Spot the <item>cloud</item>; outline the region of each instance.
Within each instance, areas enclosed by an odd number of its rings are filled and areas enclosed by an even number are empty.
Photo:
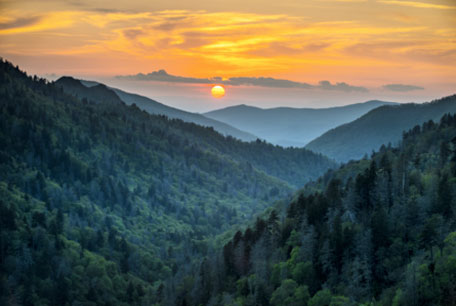
[[[403,6],[418,8],[422,8],[441,9],[447,10],[450,9],[456,9],[456,6],[452,6],[437,4],[421,2],[408,1],[388,0],[381,0],[380,3],[391,4]]]
[[[364,43],[358,43],[345,47],[344,52],[348,55],[353,56],[357,56],[358,60],[362,58],[379,59],[385,60],[385,63],[394,62],[401,63],[401,61],[407,62],[406,61],[418,63],[420,64],[427,63],[450,67],[449,63],[453,63],[456,62],[456,49],[451,43],[443,42],[436,43],[433,45],[428,43],[429,41],[422,39],[413,40],[404,38],[402,41],[397,39],[392,40],[386,39],[378,42]],[[454,36],[455,34],[449,30],[442,29],[440,35]]]
[[[368,92],[368,89],[364,87],[358,86],[353,86],[348,84],[344,82],[333,84],[332,84],[328,81],[320,81],[318,86],[320,89],[327,90],[334,90],[348,92],[354,91],[363,92]]]
[[[218,10],[214,11],[209,7],[205,10],[164,10],[159,5],[153,10],[138,6],[120,6],[116,9],[97,8],[98,2],[83,1],[88,5],[59,7],[53,12],[49,6],[35,6],[33,11],[21,1],[10,1],[12,7],[17,4],[17,9],[4,8],[4,16],[0,20],[0,53],[21,56],[47,55],[50,60],[54,56],[68,56],[67,65],[57,65],[53,60],[35,64],[56,71],[76,74],[87,71],[109,75],[124,75],[144,71],[149,72],[160,66],[183,76],[185,71],[191,71],[190,75],[200,78],[217,75],[226,77],[257,76],[249,78],[231,78],[229,83],[256,86],[294,88],[314,88],[318,90],[361,91],[366,89],[350,84],[364,78],[369,79],[373,74],[385,76],[395,75],[397,79],[407,80],[411,83],[423,84],[430,75],[438,75],[445,79],[454,79],[454,66],[456,51],[454,43],[455,31],[445,14],[453,11],[438,9],[398,9],[397,4],[368,0],[374,6],[354,5],[352,14],[320,16],[321,6],[338,6],[345,13],[346,5],[330,0],[310,5],[305,14],[268,11],[257,13]],[[213,79],[178,78],[179,82],[208,83]],[[292,81],[299,70],[311,85]],[[345,81],[341,83],[317,82],[325,79]],[[279,75],[286,80],[266,78],[271,75]],[[379,87],[389,82],[385,79],[375,86]],[[407,16],[400,15],[401,21],[397,21],[398,12]],[[456,5],[444,0],[441,4]],[[376,14],[367,14],[371,10]],[[34,20],[32,16],[41,16]],[[153,76],[160,79],[164,76]]]
[[[34,17],[29,17],[17,18],[13,20],[5,22],[1,22],[0,25],[0,30],[5,30],[10,29],[19,28],[32,25],[37,23],[40,19],[40,17],[36,16]]]
[[[312,88],[313,86],[309,84],[305,83],[297,82],[284,79],[277,79],[269,77],[233,77],[223,82],[225,84],[237,86],[241,85],[245,85],[265,87],[286,88]]]
[[[398,84],[389,84],[382,86],[382,88],[388,90],[398,92],[405,92],[419,90],[424,90],[424,88],[419,86],[412,85]]]
[[[114,9],[110,8],[97,7],[93,8],[85,8],[84,10],[91,12],[103,13],[107,14],[112,13],[127,13],[125,14],[131,13],[131,11],[125,10]]]
[[[0,22],[0,35],[22,34],[42,31],[52,29],[57,29],[61,30],[68,27],[72,25],[77,15],[81,15],[80,13],[74,12],[54,12],[38,16],[26,17],[19,16],[14,19],[6,18],[6,21]]]
[[[139,35],[144,34],[144,31],[139,29],[128,29],[123,31],[124,36],[128,38],[129,39],[134,40]]]
[[[233,77],[226,79],[220,77],[206,78],[195,78],[170,75],[164,70],[160,70],[145,74],[141,73],[134,75],[116,76],[117,79],[131,80],[136,81],[152,81],[178,83],[199,84],[215,84],[213,83],[236,86],[251,86],[277,88],[296,88],[311,89],[332,90],[348,92],[354,91],[363,92],[367,92],[368,88],[357,86],[353,86],[343,82],[334,84],[332,84],[328,81],[320,81],[318,85],[312,85],[307,83],[294,81],[283,79],[279,79],[268,77]]]
[[[209,84],[214,82],[209,79],[201,78],[195,78],[178,76],[170,75],[166,71],[162,69],[163,70],[154,71],[150,73],[146,74],[141,73],[134,75],[120,76],[116,76],[116,78],[121,79],[131,80],[138,81],[155,81],[164,82],[181,83],[204,84]]]

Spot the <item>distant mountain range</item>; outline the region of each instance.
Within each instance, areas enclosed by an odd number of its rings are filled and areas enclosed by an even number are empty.
[[[103,84],[96,82],[75,79],[71,77],[62,77],[56,81],[56,84],[63,86],[68,93],[93,100],[111,101],[113,103],[124,103],[128,105],[136,104],[141,109],[151,114],[164,115],[173,119],[180,119],[186,122],[191,122],[200,125],[215,128],[213,129],[225,136],[231,136],[247,142],[256,140],[258,137],[233,127],[228,124],[208,118],[200,114],[188,112],[167,106],[149,98],[135,94],[128,93],[119,89],[109,87]]]
[[[98,82],[79,80],[69,77],[63,77],[55,82],[67,92],[80,98],[85,98],[92,101],[100,101],[105,103],[135,105],[139,108],[151,114],[157,114],[212,128],[223,135],[228,135],[247,142],[260,138],[274,144],[286,147],[304,147],[317,153],[321,153],[338,162],[345,162],[358,159],[379,149],[381,145],[390,143],[394,145],[400,140],[404,131],[430,120],[438,120],[446,113],[456,113],[456,96],[452,96],[431,102],[422,104],[411,103],[403,104],[375,100],[339,107],[317,109],[305,108],[292,108],[284,107],[265,109],[244,105],[235,106],[200,114],[188,112],[164,105],[154,100],[135,94],[128,93],[116,88],[112,88]]]
[[[260,137],[271,143],[283,146],[291,146],[302,147],[325,132],[342,124],[355,120],[369,111],[383,105],[395,105],[396,103],[380,101],[375,100],[361,103],[338,107],[316,109],[308,108],[294,108],[284,107],[265,109],[244,105],[240,105],[204,113],[204,116],[223,122]]]
[[[396,144],[401,139],[403,131],[430,120],[438,121],[445,113],[456,113],[456,95],[454,95],[430,102],[422,104],[411,103],[398,105],[387,105],[374,109],[358,119],[352,122],[340,126],[331,130],[309,143],[306,148],[326,155],[340,162],[344,162],[361,158],[366,154],[370,154],[374,150],[378,150],[382,144]]]

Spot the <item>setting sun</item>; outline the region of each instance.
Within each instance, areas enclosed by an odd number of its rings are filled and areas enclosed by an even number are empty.
[[[211,91],[212,95],[216,98],[220,98],[224,96],[225,95],[225,91],[224,87],[223,87],[219,85],[216,85],[212,87]]]

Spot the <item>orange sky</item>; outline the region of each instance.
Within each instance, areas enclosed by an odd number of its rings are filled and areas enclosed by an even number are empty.
[[[169,74],[197,78],[230,77],[271,77],[315,84],[322,80],[366,87],[372,92],[386,84],[405,84],[425,88],[409,96],[441,96],[456,91],[456,0],[405,1],[395,0],[303,0],[296,1],[240,0],[198,0],[82,1],[44,0],[40,1],[0,0],[0,55],[32,73],[43,75],[73,75],[88,78],[106,78],[117,75],[129,75],[165,69]]]

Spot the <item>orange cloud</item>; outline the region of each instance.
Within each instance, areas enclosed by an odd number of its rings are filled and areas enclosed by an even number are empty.
[[[424,69],[423,73],[436,76],[443,72],[441,77],[456,76],[448,63],[455,62],[456,42],[454,38],[455,30],[438,15],[407,12],[403,5],[427,8],[452,9],[451,6],[404,1],[385,0],[373,3],[372,10],[383,12],[378,19],[365,17],[366,12],[372,12],[365,2],[350,4],[350,11],[332,19],[309,6],[307,16],[281,12],[274,14],[226,11],[213,12],[200,10],[116,11],[99,9],[85,10],[68,10],[32,13],[6,9],[0,20],[0,52],[5,56],[40,56],[47,59],[56,56],[67,58],[66,73],[85,70],[95,73],[101,71],[107,74],[133,74],[152,71],[162,68],[195,77],[210,77],[216,74],[227,78],[235,76],[279,76],[314,83],[322,79],[339,80],[359,84],[359,80],[376,77],[376,75],[399,75],[416,79],[416,74],[405,75],[404,65]],[[342,12],[346,9],[345,4],[332,1],[314,1],[329,11],[335,5]],[[407,16],[407,24],[397,20],[399,16]],[[445,61],[449,67],[442,67]]]
[[[0,35],[9,35],[43,31],[53,29],[60,29],[68,27],[72,25],[77,16],[81,14],[80,12],[55,12],[40,16],[36,16],[28,17],[30,16],[7,17],[0,18]],[[10,15],[14,15],[14,13]]]
[[[456,9],[456,6],[450,6],[446,5],[429,3],[423,2],[407,1],[387,0],[380,0],[379,3],[391,4],[410,7],[419,8],[441,9],[448,10]]]

